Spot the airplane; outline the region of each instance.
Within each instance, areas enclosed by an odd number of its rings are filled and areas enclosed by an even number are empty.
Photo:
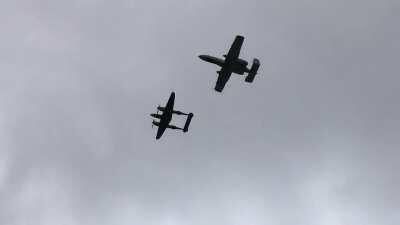
[[[180,111],[176,111],[172,108],[174,107],[175,94],[176,93],[172,92],[165,107],[161,107],[160,104],[157,108],[157,114],[150,114],[151,117],[156,118],[161,120],[157,121],[153,120],[152,124],[152,128],[153,126],[157,126],[158,128],[157,132],[156,139],[160,139],[166,129],[168,128],[176,130],[182,130],[183,132],[187,132],[191,121],[193,116],[193,113],[191,113],[187,114]],[[182,115],[186,115],[187,117],[184,127],[185,128],[181,128],[170,124],[172,117],[173,114]],[[159,112],[160,110],[163,114],[158,114]]]
[[[214,89],[218,92],[222,92],[226,83],[229,79],[232,73],[237,73],[235,74],[243,75],[245,72],[249,74],[247,76],[245,79],[246,82],[251,83],[254,79],[260,65],[260,61],[256,58],[253,59],[253,63],[250,69],[247,68],[248,62],[244,60],[239,58],[240,51],[244,40],[244,36],[237,35],[234,41],[229,50],[228,54],[223,55],[225,59],[218,58],[213,56],[205,55],[199,55],[199,58],[207,62],[215,64],[221,67],[221,71],[217,71],[218,75],[219,75]]]

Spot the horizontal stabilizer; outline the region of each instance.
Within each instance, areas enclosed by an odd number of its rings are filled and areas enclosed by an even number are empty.
[[[187,132],[193,116],[193,113],[189,113],[187,117],[187,119],[184,127],[183,132]]]
[[[257,72],[259,68],[260,64],[259,60],[255,58],[253,61],[252,67],[251,68],[246,78],[245,77],[245,81],[249,83],[253,82],[254,79],[256,74],[257,74]]]

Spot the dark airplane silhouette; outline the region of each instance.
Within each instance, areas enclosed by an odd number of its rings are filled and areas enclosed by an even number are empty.
[[[157,121],[153,120],[152,125],[158,126],[158,128],[156,138],[157,139],[161,138],[164,132],[167,128],[174,129],[182,130],[183,132],[187,132],[192,118],[193,117],[193,113],[191,113],[187,114],[180,111],[177,111],[173,110],[175,97],[175,93],[173,92],[172,92],[167,103],[165,107],[158,106],[157,109],[157,114],[150,114],[153,118],[157,118],[161,120],[157,122]],[[184,128],[180,128],[176,126],[172,125],[169,124],[172,119],[172,114],[182,115],[186,115],[187,117],[186,124],[185,122]],[[158,114],[159,111],[163,112],[162,115]]]
[[[232,73],[236,73],[237,74],[242,75],[246,72],[248,74],[244,81],[251,83],[254,79],[260,65],[259,60],[255,58],[252,65],[250,69],[247,68],[248,62],[244,60],[239,58],[240,51],[244,40],[244,36],[236,36],[236,37],[227,55],[224,55],[225,59],[223,59],[207,55],[200,55],[199,58],[203,60],[217,65],[221,67],[221,70],[216,72],[220,75],[219,76],[214,89],[219,92],[223,92],[222,91],[225,85],[229,79]]]

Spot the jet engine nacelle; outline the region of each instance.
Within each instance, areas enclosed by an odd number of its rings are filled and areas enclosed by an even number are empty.
[[[236,60],[236,62],[242,66],[245,66],[245,68],[248,64],[249,63],[245,60],[239,58],[239,59]]]
[[[157,108],[158,110],[163,112],[165,109],[165,107],[158,106]]]
[[[234,62],[232,66],[232,70],[233,72],[241,75],[248,70],[247,69],[248,62],[240,58],[235,61]]]

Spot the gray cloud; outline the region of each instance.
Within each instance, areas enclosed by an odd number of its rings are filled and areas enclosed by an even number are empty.
[[[21,1],[4,3],[1,8],[0,69],[0,224],[11,225],[83,224],[206,225],[218,224],[241,225],[287,224],[328,225],[338,224],[393,225],[399,223],[399,176],[398,154],[400,122],[397,97],[400,93],[398,87],[399,30],[397,24],[400,6],[396,1],[273,1],[164,1],[156,3],[130,0],[107,1],[87,0],[61,1]],[[242,52],[244,59],[260,58],[262,64],[259,75],[253,84],[246,84],[240,76],[233,76],[222,95],[212,90],[216,78],[214,66],[202,63],[197,54],[223,55],[237,33],[246,37]],[[163,104],[172,90],[177,93],[176,108],[195,113],[190,133],[185,134],[170,131],[157,143],[148,116],[157,104]]]

